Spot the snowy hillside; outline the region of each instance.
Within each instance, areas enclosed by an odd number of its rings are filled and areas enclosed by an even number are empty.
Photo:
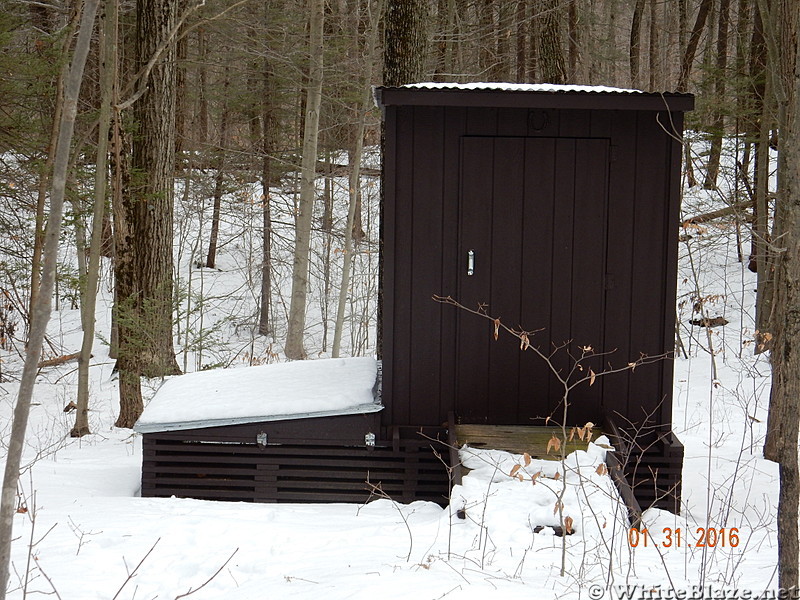
[[[680,350],[675,357],[673,429],[685,446],[682,515],[647,510],[641,532],[629,532],[625,511],[602,465],[603,439],[559,462],[539,462],[497,451],[462,450],[462,459],[471,470],[445,509],[431,503],[400,504],[383,497],[362,505],[262,505],[139,497],[141,434],[114,428],[118,389],[107,347],[111,299],[107,283],[102,286],[98,312],[98,335],[91,371],[91,435],[78,440],[67,437],[74,417],[63,409],[74,398],[77,376],[74,364],[43,368],[37,381],[15,524],[11,599],[48,593],[65,600],[182,598],[239,600],[270,599],[445,599],[617,598],[622,586],[686,590],[709,585],[712,592],[737,588],[759,593],[777,586],[777,468],[761,457],[769,392],[768,358],[752,355],[754,277],[737,259],[736,222],[721,220],[682,232],[678,301]],[[254,335],[258,259],[256,191],[244,184],[227,198],[218,269],[194,269],[206,239],[208,211],[177,191],[176,248],[178,274],[186,291],[175,339],[179,365],[188,370],[280,362],[281,330],[270,340]],[[374,352],[377,257],[377,185],[370,179],[364,188],[366,235],[350,296],[347,355],[371,356]],[[339,268],[336,240],[315,246],[311,347],[323,357],[338,290],[324,286],[322,271]],[[285,322],[293,196],[280,194],[276,231],[276,323]],[[51,320],[50,335],[58,354],[77,351],[81,336],[78,311],[63,303]],[[7,438],[21,358],[4,349],[0,404],[0,439]],[[689,216],[719,205],[716,195],[696,188],[685,191],[684,214]],[[725,317],[727,325],[707,329],[690,325],[700,300],[708,317]],[[554,534],[559,500],[574,525],[574,534],[562,538]],[[347,184],[338,180],[337,213],[341,219]],[[163,382],[151,380],[146,389],[149,398]],[[508,476],[518,463],[520,478]]]

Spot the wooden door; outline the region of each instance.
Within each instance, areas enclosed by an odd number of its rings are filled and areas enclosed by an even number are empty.
[[[586,345],[598,350],[603,340],[605,281],[609,144],[608,139],[560,138],[463,137],[461,147],[458,288],[458,301],[472,309],[482,306],[486,313],[517,329],[538,330],[530,341],[549,357],[553,368],[565,377]],[[520,340],[502,331],[495,342],[492,322],[459,310],[456,346],[456,415],[464,422],[504,424],[541,424],[548,415],[561,423],[563,388],[547,363],[530,351],[520,352]],[[568,424],[599,420],[602,380],[593,385],[583,384],[569,394]],[[602,369],[602,357],[585,360],[582,368]]]

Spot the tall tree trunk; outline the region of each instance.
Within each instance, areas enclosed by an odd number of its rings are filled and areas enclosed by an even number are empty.
[[[645,0],[636,0],[632,20],[629,50],[630,84],[635,90],[641,86],[640,81],[640,63],[641,47],[640,49],[642,15],[644,10]]]
[[[107,183],[108,136],[110,128],[111,106],[116,78],[117,44],[117,0],[105,0],[101,18],[102,32],[98,37],[99,42],[101,98],[96,156],[94,202],[91,238],[86,280],[82,284],[81,305],[84,316],[82,343],[78,363],[78,379],[76,419],[70,435],[75,438],[90,433],[88,418],[89,402],[89,366],[95,331],[95,311],[103,236]]]
[[[424,61],[426,54],[427,36],[426,32],[427,6],[426,0],[388,0],[384,26],[384,64],[383,81],[385,86],[397,86],[420,81],[424,78]]]
[[[284,351],[287,358],[295,360],[308,358],[303,343],[305,327],[307,296],[309,285],[309,261],[311,230],[315,192],[315,181],[319,127],[319,115],[323,76],[323,46],[324,0],[310,0],[309,69],[301,171],[301,187],[299,209],[296,225],[296,237],[292,276],[292,289],[286,345]]]
[[[371,105],[371,91],[369,86],[376,63],[379,20],[383,5],[383,0],[375,0],[374,6],[369,6],[369,29],[367,34],[364,70],[363,96],[360,104],[357,108],[358,116],[353,148],[349,155],[350,170],[348,214],[343,255],[343,263],[331,356],[335,358],[340,356],[345,311],[350,281],[350,276],[353,254],[353,234],[355,227],[355,218],[360,206],[359,200],[360,178],[360,165],[363,154],[363,144],[367,115]]]
[[[174,40],[168,41],[176,24],[177,0],[137,0],[137,24],[136,47],[137,66],[143,67],[164,42],[169,42],[150,72],[146,90],[134,105],[134,116],[137,128],[133,143],[132,179],[129,191],[122,199],[125,220],[128,226],[127,237],[121,240],[130,254],[130,260],[117,261],[117,279],[119,334],[120,413],[116,422],[117,427],[132,427],[142,410],[139,376],[157,377],[180,372],[174,354],[172,332],[173,281],[172,228],[174,171],[176,66]],[[121,268],[133,270],[128,273],[119,272]]]
[[[664,91],[658,89],[661,85],[660,60],[659,61],[660,53],[659,26],[656,0],[649,0],[649,43],[648,80],[648,91]]]
[[[527,4],[526,0],[518,0],[515,18],[516,20],[516,76],[515,81],[518,83],[528,83],[528,73],[529,25],[527,11]]]
[[[796,594],[798,589],[798,567],[800,559],[800,541],[798,537],[798,504],[800,500],[800,474],[798,470],[798,437],[800,422],[800,14],[795,0],[779,0],[769,3],[758,0],[768,48],[770,78],[778,108],[779,146],[775,241],[784,249],[775,258],[775,292],[770,323],[773,337],[770,355],[773,373],[766,441],[764,449],[765,457],[779,463],[780,483],[777,530],[779,587]]]
[[[539,56],[542,83],[561,84],[566,83],[567,78],[562,41],[560,18],[561,14],[559,0],[542,0],[541,5],[542,12],[540,21]]]
[[[208,54],[207,33],[203,27],[199,27],[197,35],[198,51],[198,105],[198,126],[199,142],[201,146],[208,142],[208,134],[209,120],[207,90],[207,58]]]
[[[216,168],[211,227],[209,245],[206,260],[206,268],[216,268],[216,256],[220,223],[221,201],[224,190],[225,169],[226,161],[226,149],[228,141],[228,134],[230,114],[228,95],[230,84],[230,67],[225,64],[222,88],[222,112],[220,120],[219,145]]]
[[[579,75],[580,49],[580,33],[577,0],[568,0],[568,52],[569,68],[568,81],[571,83],[584,83]]]
[[[707,20],[708,15],[712,7],[713,0],[702,0],[698,12],[694,25],[681,62],[681,70],[677,87],[679,92],[685,92],[687,88],[697,50],[698,45]]]
[[[275,93],[274,74],[269,49],[266,50],[263,61],[262,82],[263,87],[261,101],[261,150],[262,154],[261,173],[262,203],[262,254],[260,307],[258,333],[262,335],[270,335],[273,331],[271,311],[272,279],[271,275],[272,231],[270,187],[272,183],[272,157],[275,150],[276,116],[275,106],[276,102]]]
[[[64,100],[55,155],[50,198],[50,213],[45,235],[44,250],[44,264],[37,303],[31,315],[31,327],[8,444],[0,505],[0,600],[5,600],[10,572],[11,545],[13,534],[13,522],[16,508],[20,467],[32,396],[47,325],[51,312],[51,296],[54,286],[66,183],[71,143],[73,135],[79,94],[90,43],[98,0],[86,0],[72,62],[65,88]]]
[[[718,25],[716,55],[716,69],[714,74],[716,105],[713,110],[714,116],[711,129],[712,135],[708,163],[704,185],[705,189],[715,189],[719,171],[725,122],[725,107],[721,104],[725,103],[726,80],[728,76],[727,71],[728,41],[730,10],[730,0],[720,0],[718,19]]]

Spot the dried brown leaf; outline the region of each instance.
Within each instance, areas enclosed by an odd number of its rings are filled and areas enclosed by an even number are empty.
[[[553,478],[556,481],[560,479],[561,475],[561,473],[557,471],[554,475]]]
[[[524,478],[522,474],[518,474],[517,477],[517,479],[521,482],[525,481],[524,480]]]
[[[499,336],[499,329],[501,322],[499,318],[497,318],[493,320],[494,325],[494,329],[493,336],[495,341],[497,341]]]
[[[607,474],[608,470],[605,464],[606,463],[599,463],[596,469],[597,474],[602,476]]]
[[[589,372],[589,385],[591,386],[595,383],[596,377],[596,375],[590,367]]]
[[[549,454],[552,447],[555,452],[559,452],[561,445],[561,440],[553,434],[548,442],[546,449],[546,453]]]
[[[563,519],[565,520],[564,521],[565,533],[570,534],[572,534],[574,530],[573,531],[573,526],[574,522],[572,518],[568,516]]]
[[[520,470],[521,466],[520,464],[516,464],[511,470],[510,473],[510,477],[515,477],[518,471]]]
[[[531,456],[526,452],[524,453],[523,454],[523,460],[524,464],[527,468],[531,463]]]

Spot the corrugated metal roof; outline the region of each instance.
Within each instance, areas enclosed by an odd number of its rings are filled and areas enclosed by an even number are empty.
[[[454,83],[422,82],[396,87],[379,87],[374,90],[376,106],[452,106],[475,107],[516,108],[594,109],[608,110],[689,111],[694,109],[694,96],[688,93],[658,92],[647,92],[639,90],[604,86],[541,84],[525,84],[497,82]]]
[[[534,84],[526,84],[502,82],[485,82],[463,83],[439,82],[423,82],[401,86],[397,89],[409,88],[410,89],[475,90],[498,91],[579,93],[629,94],[647,94],[641,90],[601,86],[577,85],[564,85],[544,83]]]

